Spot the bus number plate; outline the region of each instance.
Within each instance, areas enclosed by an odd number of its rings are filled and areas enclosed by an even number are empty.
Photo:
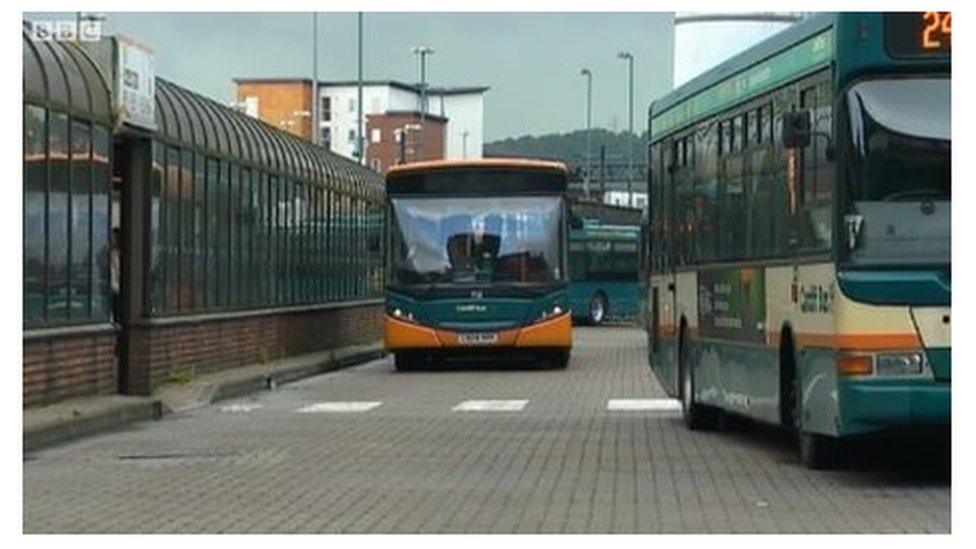
[[[488,345],[498,343],[498,333],[463,333],[458,335],[458,340],[460,344],[473,345]]]

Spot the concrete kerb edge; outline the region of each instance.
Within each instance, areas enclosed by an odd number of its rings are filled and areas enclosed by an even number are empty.
[[[196,387],[197,391],[206,396],[196,405],[174,410],[164,404],[163,399],[150,397],[143,401],[126,404],[94,415],[84,416],[23,432],[23,451],[27,453],[72,440],[110,430],[134,423],[154,419],[159,419],[163,416],[229,399],[236,398],[320,374],[353,366],[383,357],[387,354],[381,343],[352,346],[308,355],[306,361],[300,356],[285,360],[292,363],[285,366],[270,365],[270,372],[222,382],[214,382],[212,387]]]

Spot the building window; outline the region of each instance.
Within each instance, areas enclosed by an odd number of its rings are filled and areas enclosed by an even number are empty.
[[[320,110],[321,112],[320,117],[320,121],[324,121],[326,122],[331,121],[331,97],[327,96],[322,97],[320,102],[321,106]]]
[[[352,113],[356,111],[356,100],[352,98],[350,98],[348,102],[348,112]]]
[[[350,129],[348,132],[348,141],[351,143],[355,143],[356,139],[356,133],[355,129]]]
[[[321,127],[320,130],[320,142],[321,146],[327,149],[331,150],[331,127]]]
[[[382,170],[382,164],[380,159],[378,158],[373,158],[370,162],[371,167],[374,171],[379,172],[383,171]]]
[[[373,128],[371,131],[371,143],[380,143],[382,139],[382,134],[380,128]]]

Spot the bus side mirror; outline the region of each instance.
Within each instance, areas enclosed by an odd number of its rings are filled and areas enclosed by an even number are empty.
[[[792,111],[784,114],[782,118],[782,129],[781,134],[783,147],[791,149],[794,148],[804,148],[810,144],[811,136],[811,118],[809,110],[803,110],[799,111]]]

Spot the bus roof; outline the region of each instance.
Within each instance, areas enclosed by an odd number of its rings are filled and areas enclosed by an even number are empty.
[[[402,175],[444,170],[465,169],[521,169],[555,171],[565,174],[569,172],[564,163],[560,162],[525,158],[509,158],[493,157],[489,158],[454,160],[432,160],[392,166],[387,173],[388,178]]]
[[[667,111],[753,67],[830,28],[835,22],[836,14],[826,13],[810,17],[790,26],[758,44],[723,62],[679,87],[662,98],[652,102],[649,114],[652,118],[657,118]],[[763,89],[751,90],[756,94],[780,84],[772,78]],[[682,117],[683,121],[689,123],[701,116]],[[733,102],[739,102],[747,97],[728,97]],[[655,130],[652,121],[652,139],[661,132]],[[721,109],[724,105],[717,105],[708,111],[714,112]],[[668,130],[677,129],[680,125],[676,126],[669,125]]]

